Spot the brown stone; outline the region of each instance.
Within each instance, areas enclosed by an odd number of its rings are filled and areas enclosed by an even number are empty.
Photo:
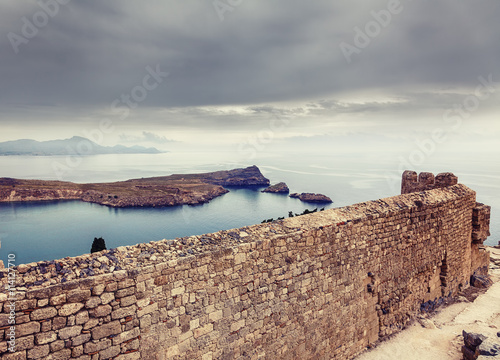
[[[66,304],[61,307],[58,312],[59,316],[63,316],[65,317],[74,314],[84,307],[84,305],[80,303],[69,303],[71,304]]]
[[[89,290],[84,290],[77,289],[70,291],[67,295],[67,302],[72,303],[79,302],[83,302],[87,301],[90,297],[91,295],[91,291]]]
[[[120,322],[117,320],[97,327],[93,329],[92,330],[92,337],[94,340],[98,340],[104,337],[106,337],[112,335],[116,335],[120,333],[121,331],[121,326]]]
[[[30,336],[21,337],[16,339],[16,350],[19,351],[30,349],[34,347],[34,336],[32,335],[28,335]]]
[[[19,352],[12,353],[8,352],[8,353],[2,355],[2,360],[25,360],[27,359],[26,355],[26,351],[17,351]]]
[[[102,305],[103,304],[107,304],[113,301],[115,298],[113,293],[103,293],[100,297]]]
[[[88,299],[84,306],[88,309],[92,309],[96,307],[102,303],[101,299],[99,297],[95,296]]]
[[[133,330],[123,332],[118,335],[112,339],[113,343],[113,345],[118,345],[122,343],[137,337],[140,335],[140,329],[138,328],[131,329]]]
[[[61,305],[65,303],[66,301],[66,294],[61,294],[50,298],[50,304],[54,306],[59,305]]]
[[[36,343],[40,345],[42,345],[50,343],[57,340],[57,335],[55,331],[51,331],[49,332],[44,332],[37,334],[36,335]]]
[[[40,331],[40,323],[36,322],[30,322],[24,324],[18,325],[15,327],[16,335],[17,339],[27,335],[37,333]]]
[[[69,349],[63,349],[61,350],[50,354],[45,358],[48,360],[67,360],[71,358],[71,350]]]
[[[57,317],[52,320],[52,329],[54,330],[58,330],[64,327],[67,323],[67,319],[64,317]]]
[[[59,330],[58,335],[59,338],[63,340],[64,340],[77,336],[81,333],[82,327],[83,326],[73,326],[71,327],[67,327]]]
[[[50,352],[50,350],[49,345],[42,345],[40,346],[36,346],[31,349],[27,351],[27,359],[42,359],[46,357]]]
[[[101,341],[95,342],[88,342],[84,344],[84,353],[95,353],[100,351],[111,346],[113,342],[109,339],[102,339]]]
[[[100,359],[108,359],[114,357],[120,353],[120,346],[113,346],[100,351],[99,356]]]
[[[57,310],[53,307],[47,307],[43,308],[37,309],[32,312],[30,316],[31,320],[40,320],[52,318],[57,315]]]
[[[78,346],[83,344],[89,341],[91,337],[91,334],[82,334],[77,336],[72,340],[73,346]]]
[[[112,313],[112,307],[109,305],[100,305],[94,309],[90,310],[89,311],[90,316],[95,317],[103,317]]]

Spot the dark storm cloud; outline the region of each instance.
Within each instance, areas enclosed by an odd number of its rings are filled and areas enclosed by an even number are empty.
[[[157,64],[170,75],[155,90],[149,91],[141,107],[180,107],[237,104],[248,105],[256,112],[269,111],[256,104],[329,98],[346,93],[366,90],[384,92],[454,86],[475,86],[478,76],[492,74],[500,81],[498,69],[500,48],[497,44],[500,34],[500,3],[494,0],[457,2],[401,1],[399,5],[400,12],[392,15],[386,27],[381,26],[378,34],[369,40],[368,45],[352,55],[351,63],[347,62],[339,45],[343,43],[355,46],[355,26],[365,32],[366,25],[375,19],[371,11],[385,11],[391,1],[345,2],[339,4],[329,1],[244,1],[231,12],[226,12],[221,22],[212,1],[189,2],[73,1],[59,7],[58,12],[26,43],[19,43],[17,55],[11,43],[13,33],[22,37],[23,18],[34,21],[33,16],[42,9],[39,4],[9,0],[3,2],[0,14],[0,105],[107,106],[123,94],[130,95],[135,86],[140,86],[147,74],[146,65],[154,68]],[[339,111],[350,109],[339,103],[331,105]]]

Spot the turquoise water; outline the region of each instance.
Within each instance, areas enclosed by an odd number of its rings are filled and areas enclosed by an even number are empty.
[[[313,209],[317,205],[304,203],[283,195],[260,193],[261,188],[245,189],[231,188],[230,192],[204,205],[146,209],[117,209],[76,201],[0,204],[0,259],[6,262],[7,254],[14,253],[18,264],[42,260],[49,260],[89,253],[93,237],[103,237],[108,248],[190,235],[207,233],[259,223],[264,219],[288,215],[288,211],[301,212],[306,208]],[[301,158],[297,156],[264,157],[249,163],[238,163],[227,154],[171,154],[153,155],[103,155],[86,157],[81,165],[66,175],[63,180],[79,182],[96,182],[125,180],[131,178],[221,170],[256,164],[271,182],[285,181],[293,192],[316,192],[326,194],[334,200],[334,204],[328,207],[337,207],[399,194],[399,172],[391,159],[340,158],[328,155]],[[493,245],[498,243],[498,235],[500,206],[499,197],[500,172],[476,161],[467,164],[462,160],[456,163],[437,161],[415,171],[451,171],[458,175],[460,181],[478,192],[478,200],[492,206],[492,235],[486,243]],[[55,178],[51,165],[56,161],[62,161],[61,157],[0,157],[0,176],[51,179]],[[215,164],[212,159],[225,159]]]

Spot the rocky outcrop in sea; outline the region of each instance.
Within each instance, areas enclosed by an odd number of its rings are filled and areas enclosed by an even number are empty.
[[[272,185],[265,189],[260,192],[267,193],[279,193],[288,194],[290,191],[286,183],[282,182]]]
[[[292,198],[297,198],[302,201],[304,202],[315,203],[332,203],[333,201],[328,197],[326,195],[313,193],[300,193],[302,194],[296,193],[290,194],[291,199]]]

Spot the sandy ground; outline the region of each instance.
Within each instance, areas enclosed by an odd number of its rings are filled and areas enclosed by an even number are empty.
[[[458,360],[462,359],[461,347],[463,343],[462,330],[484,334],[494,341],[500,343],[497,333],[500,329],[500,249],[489,248],[491,255],[490,274],[494,283],[487,292],[481,295],[473,302],[462,302],[450,305],[441,309],[430,318],[426,328],[417,322],[391,339],[378,345],[375,349],[368,351],[357,357],[356,360],[402,360]]]

